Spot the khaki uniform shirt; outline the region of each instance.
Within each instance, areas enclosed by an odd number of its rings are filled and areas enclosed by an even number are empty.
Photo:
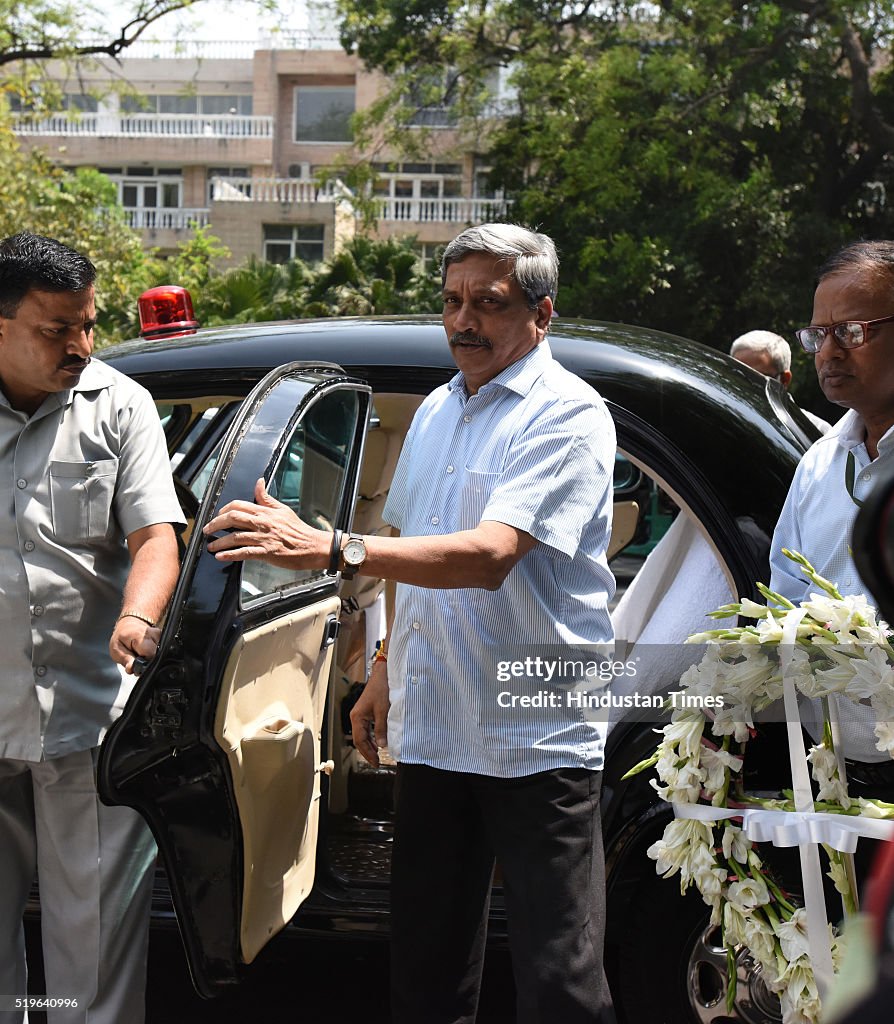
[[[92,360],[73,389],[49,395],[33,416],[12,409],[0,390],[0,478],[5,507],[0,517],[0,757],[37,761],[96,746],[119,713],[135,681],[111,660],[108,649],[131,562],[125,540],[132,532],[155,523],[184,523],[174,490],[164,436],[152,398],[141,386],[105,364]]]

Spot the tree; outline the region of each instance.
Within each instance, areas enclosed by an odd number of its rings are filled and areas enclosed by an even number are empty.
[[[492,184],[505,188],[514,200],[513,218],[541,226],[556,238],[564,259],[559,305],[561,313],[635,322],[683,334],[724,349],[740,332],[757,327],[786,332],[809,317],[815,268],[837,245],[861,236],[890,237],[894,229],[894,75],[891,9],[867,0],[783,0],[750,4],[739,0],[667,0],[654,4],[532,0],[372,0],[362,5],[338,0],[342,41],[368,64],[394,76],[394,87],[362,129],[397,146],[422,87],[433,97],[432,67],[445,67],[438,103],[452,105],[458,128],[492,158]],[[500,69],[511,85],[512,103],[496,109],[486,83]]]
[[[117,337],[122,319],[120,310],[130,304],[149,279],[150,266],[142,248],[140,236],[127,225],[118,201],[115,186],[103,175],[93,169],[83,168],[73,173],[61,169],[38,151],[23,151],[7,122],[0,116],[0,238],[25,230],[56,238],[87,255],[97,267],[98,315],[97,339],[101,342]]]
[[[135,336],[138,332],[137,298],[143,289],[156,285],[176,283],[190,289],[197,319],[203,327],[315,317],[403,314],[432,312],[439,307],[440,279],[421,269],[411,239],[375,241],[358,235],[347,247],[320,264],[308,264],[298,259],[278,265],[250,258],[238,266],[220,272],[214,267],[219,257],[229,253],[206,229],[196,229],[171,258],[149,257],[129,280],[130,291],[107,314],[108,331],[115,340]]]

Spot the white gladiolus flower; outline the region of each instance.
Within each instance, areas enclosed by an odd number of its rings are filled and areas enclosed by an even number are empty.
[[[709,793],[713,794],[721,790],[726,781],[726,770],[736,773],[741,769],[743,762],[742,758],[737,757],[722,749],[713,749],[704,744],[701,753],[701,766],[705,772],[704,789]]]
[[[788,975],[785,988],[780,991],[780,1000],[783,1018],[786,1024],[814,1024],[819,1018],[821,1008],[818,991],[809,961],[792,965]]]
[[[890,808],[876,801],[860,798],[857,802],[860,808],[860,813],[866,817],[878,819],[887,819],[892,816]]]
[[[748,698],[764,689],[778,669],[774,659],[768,658],[765,651],[759,648],[744,652],[743,658],[733,665],[729,665],[723,677],[722,695],[735,703],[748,703]]]
[[[807,757],[813,766],[814,776],[819,783],[832,777],[838,771],[838,764],[836,754],[822,743],[811,747]]]
[[[675,873],[691,855],[690,846],[701,846],[711,850],[713,843],[713,837],[709,824],[700,821],[683,819],[676,819],[667,825],[661,839],[652,844],[647,851],[647,856],[656,861],[656,873],[667,877]]]
[[[894,668],[888,660],[888,655],[882,647],[874,646],[864,650],[864,656],[851,658],[852,678],[846,689],[848,696],[854,700],[870,699],[880,694],[888,693],[894,697]]]
[[[732,882],[727,892],[727,898],[731,904],[735,906],[744,914],[748,914],[756,907],[765,905],[771,901],[766,883],[762,877],[748,877],[740,881]]]
[[[880,752],[885,752],[894,758],[894,720],[890,720],[877,722],[874,728],[875,735],[877,740],[876,747]]]
[[[868,601],[864,595],[847,596],[839,600],[824,594],[811,593],[807,601],[801,603],[801,608],[806,608],[811,617],[831,631],[837,633],[845,633],[869,622],[871,617],[867,614],[869,610]]]
[[[761,605],[747,598],[743,598],[739,603],[740,607],[740,614],[745,617],[755,619],[760,619],[766,617],[770,610],[765,605]]]
[[[817,797],[818,801],[827,801],[839,803],[844,809],[848,809],[851,804],[851,800],[847,792],[847,788],[844,782],[837,778],[833,778],[828,780],[819,786]]]
[[[726,705],[717,711],[711,729],[715,736],[731,735],[739,743],[746,742],[750,736],[749,727],[753,728],[753,714],[751,708],[745,705]]]
[[[784,957],[792,964],[803,956],[809,956],[809,948],[807,936],[807,923],[806,912],[805,908],[799,908],[788,921],[782,921],[774,926]]]
[[[723,830],[721,846],[724,857],[728,860],[731,858],[740,864],[747,865],[751,844],[743,830],[732,824],[726,824]]]
[[[705,722],[705,718],[700,711],[691,709],[683,709],[674,713],[672,720],[663,730],[665,744],[677,744],[681,757],[698,759]]]
[[[780,613],[769,610],[767,616],[758,624],[757,631],[761,644],[778,644],[782,641],[785,618],[781,621],[775,616]]]
[[[745,944],[762,966],[769,968],[774,967],[776,962],[776,939],[772,928],[769,924],[758,917],[752,915],[744,918]]]
[[[729,946],[746,944],[746,917],[737,905],[727,900],[723,905],[722,916],[725,942]]]

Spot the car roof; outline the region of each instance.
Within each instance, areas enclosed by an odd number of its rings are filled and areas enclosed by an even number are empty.
[[[100,350],[97,356],[146,385],[157,395],[246,392],[270,369],[294,361],[335,363],[349,373],[369,380],[375,390],[425,394],[457,372],[438,316],[384,317],[340,318],[247,324],[205,329],[192,334],[158,340],[136,339]],[[688,339],[633,325],[554,319],[548,338],[553,354],[562,364],[591,383],[610,404],[629,410],[670,433],[681,416],[725,420],[730,442],[734,447],[743,429],[756,424],[761,432],[777,434],[799,454],[814,435],[784,389],[722,353]]]

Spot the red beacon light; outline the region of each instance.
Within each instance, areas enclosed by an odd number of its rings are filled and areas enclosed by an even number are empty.
[[[139,297],[138,304],[141,329],[140,335],[147,339],[175,337],[195,333],[199,325],[195,318],[190,294],[187,289],[174,285],[167,285],[153,288],[146,291]]]

